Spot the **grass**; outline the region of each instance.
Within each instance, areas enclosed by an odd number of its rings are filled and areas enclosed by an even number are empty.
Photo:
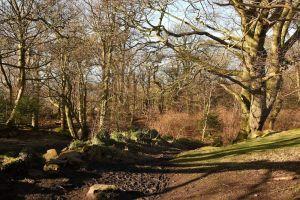
[[[173,164],[181,166],[193,166],[197,167],[197,165],[208,163],[237,162],[243,162],[265,160],[282,161],[283,159],[290,160],[288,159],[295,160],[295,156],[300,158],[300,128],[295,130],[286,131],[267,136],[268,137],[254,139],[231,145],[224,147],[204,147],[196,150],[185,152],[179,155],[174,159],[172,161]]]

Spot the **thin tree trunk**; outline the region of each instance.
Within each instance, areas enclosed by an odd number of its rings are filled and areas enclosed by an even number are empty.
[[[297,80],[297,87],[298,93],[297,91],[298,97],[298,102],[300,105],[300,65],[299,63],[296,67],[297,75],[296,74]]]
[[[87,117],[87,91],[86,84],[84,79],[84,75],[81,68],[80,69],[79,68],[80,72],[79,91],[79,120],[81,128],[80,133],[81,131],[80,138],[80,139],[85,140],[88,138],[88,134]]]
[[[33,110],[32,122],[31,124],[33,129],[38,129],[39,127],[39,119],[40,103],[40,82],[39,71],[40,70],[36,69],[35,74],[36,82],[35,86],[33,82],[34,88],[34,95],[33,99],[35,104],[34,112]]]
[[[205,135],[207,127],[207,123],[208,117],[210,113],[211,102],[212,92],[212,88],[209,93],[209,95],[207,103],[205,107],[204,114],[204,119],[203,123],[204,121],[202,132],[202,141],[204,141],[205,137]]]
[[[77,139],[77,135],[75,130],[73,121],[71,113],[70,107],[69,105],[65,105],[65,110],[66,120],[68,127],[70,133],[72,137],[73,138]]]
[[[19,76],[19,87],[16,98],[14,104],[13,108],[7,121],[6,120],[6,125],[10,127],[11,126],[13,125],[15,117],[17,110],[18,107],[22,97],[25,90],[26,82],[26,74],[25,70],[26,62],[26,55],[25,44],[23,43],[22,42],[19,46],[19,60],[18,58],[19,71],[20,75]]]
[[[104,91],[101,99],[100,106],[100,113],[99,126],[99,130],[102,131],[102,130],[107,131],[108,129],[109,113],[108,109],[109,109],[108,103],[109,99],[109,86],[110,80],[109,69],[105,69],[104,86]]]
[[[65,103],[64,105],[63,101],[61,101],[60,108],[59,107],[60,113],[60,123],[61,131],[65,131],[66,129],[66,117],[65,112],[66,114],[65,109]]]

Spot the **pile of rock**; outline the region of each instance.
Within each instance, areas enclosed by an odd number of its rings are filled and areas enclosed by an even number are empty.
[[[79,166],[83,164],[84,162],[82,158],[82,153],[79,152],[74,150],[70,150],[62,151],[59,155],[55,149],[49,149],[43,156],[43,157],[45,160],[45,164],[43,168],[44,171],[51,172],[56,172],[60,171],[61,167],[70,166]]]

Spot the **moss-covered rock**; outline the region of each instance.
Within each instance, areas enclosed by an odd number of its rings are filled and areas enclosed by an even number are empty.
[[[117,186],[113,185],[96,184],[92,186],[91,186],[88,191],[86,195],[87,198],[93,200],[117,200],[122,199],[123,190],[122,192]]]
[[[81,150],[85,147],[91,143],[88,141],[77,140],[73,140],[69,145],[67,149],[72,150]]]
[[[135,161],[135,157],[129,152],[127,151],[123,151],[114,147],[109,146],[97,145],[91,145],[93,146],[89,146],[89,148],[84,153],[88,160],[93,162],[104,163],[121,163],[119,162],[126,163],[132,163]]]

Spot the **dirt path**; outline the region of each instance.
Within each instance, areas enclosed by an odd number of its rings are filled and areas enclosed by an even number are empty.
[[[160,198],[164,200],[182,200],[186,199],[190,200],[194,199],[213,200],[231,200],[254,199],[266,200],[270,199],[279,200],[287,200],[300,199],[300,130],[292,130],[273,135],[268,137],[256,139],[224,147],[205,147],[198,150],[186,152],[180,155],[172,161],[172,165],[169,169],[170,175],[170,180],[166,190],[162,193]]]
[[[300,199],[300,181],[299,177],[300,171],[300,162],[270,163],[267,162],[263,163],[248,163],[244,164],[242,170],[238,163],[229,163],[225,166],[222,167],[218,166],[213,169],[190,170],[182,169],[173,169],[174,173],[169,173],[170,181],[165,191],[161,194],[160,199],[167,200],[199,199],[208,200],[223,200],[262,199],[266,200],[271,199]]]

